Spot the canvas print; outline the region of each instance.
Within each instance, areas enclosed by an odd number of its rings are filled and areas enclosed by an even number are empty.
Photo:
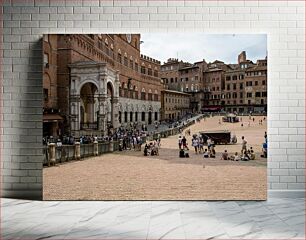
[[[268,83],[267,64],[267,38],[265,34],[216,34],[194,33],[145,33],[141,34],[44,34],[43,39],[43,153],[44,157],[43,178],[43,200],[265,200],[267,196],[267,164],[268,148],[267,125],[267,87]]]

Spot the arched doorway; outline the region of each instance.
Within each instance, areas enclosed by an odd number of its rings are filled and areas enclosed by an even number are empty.
[[[119,72],[107,67],[106,63],[99,63],[91,61],[84,62],[77,62],[69,65],[70,69],[71,82],[70,85],[70,111],[69,115],[70,121],[70,129],[72,134],[76,136],[80,134],[87,134],[84,130],[88,130],[89,134],[99,134],[104,135],[108,134],[108,129],[113,128],[115,129],[119,127],[119,107],[118,103],[119,97]],[[83,129],[82,133],[78,132]],[[81,108],[82,105],[83,111]]]
[[[80,102],[81,100],[80,109],[80,126],[82,130],[91,129],[97,129],[98,127],[97,114],[99,110],[98,101],[97,99],[98,95],[98,89],[96,85],[90,82],[86,82],[81,88],[80,93]]]
[[[149,125],[152,124],[152,114],[151,110],[148,114],[148,123]]]

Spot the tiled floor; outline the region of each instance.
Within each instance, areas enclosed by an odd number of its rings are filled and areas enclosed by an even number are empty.
[[[305,239],[305,199],[283,199],[273,198],[265,202],[243,201],[214,202],[196,201],[187,202],[181,201],[125,201],[94,201],[88,202],[68,201],[64,202],[54,201],[36,201],[1,199],[1,223],[3,239],[51,239],[152,239],[275,239]]]

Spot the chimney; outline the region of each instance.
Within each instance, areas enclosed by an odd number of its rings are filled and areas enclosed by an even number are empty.
[[[243,51],[238,55],[238,64],[242,63],[240,62],[245,62],[246,60],[246,53],[247,52]]]

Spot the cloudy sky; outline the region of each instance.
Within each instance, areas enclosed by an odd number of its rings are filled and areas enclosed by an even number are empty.
[[[179,58],[179,60],[187,61],[193,63],[205,59],[207,63],[218,59],[227,63],[237,63],[237,57],[240,52],[246,51],[247,59],[251,60],[255,63],[257,59],[262,59],[266,57],[267,51],[267,39],[266,34],[215,34],[193,33],[144,33],[140,35],[143,42],[141,45],[141,53],[161,61],[164,62],[169,58]]]

